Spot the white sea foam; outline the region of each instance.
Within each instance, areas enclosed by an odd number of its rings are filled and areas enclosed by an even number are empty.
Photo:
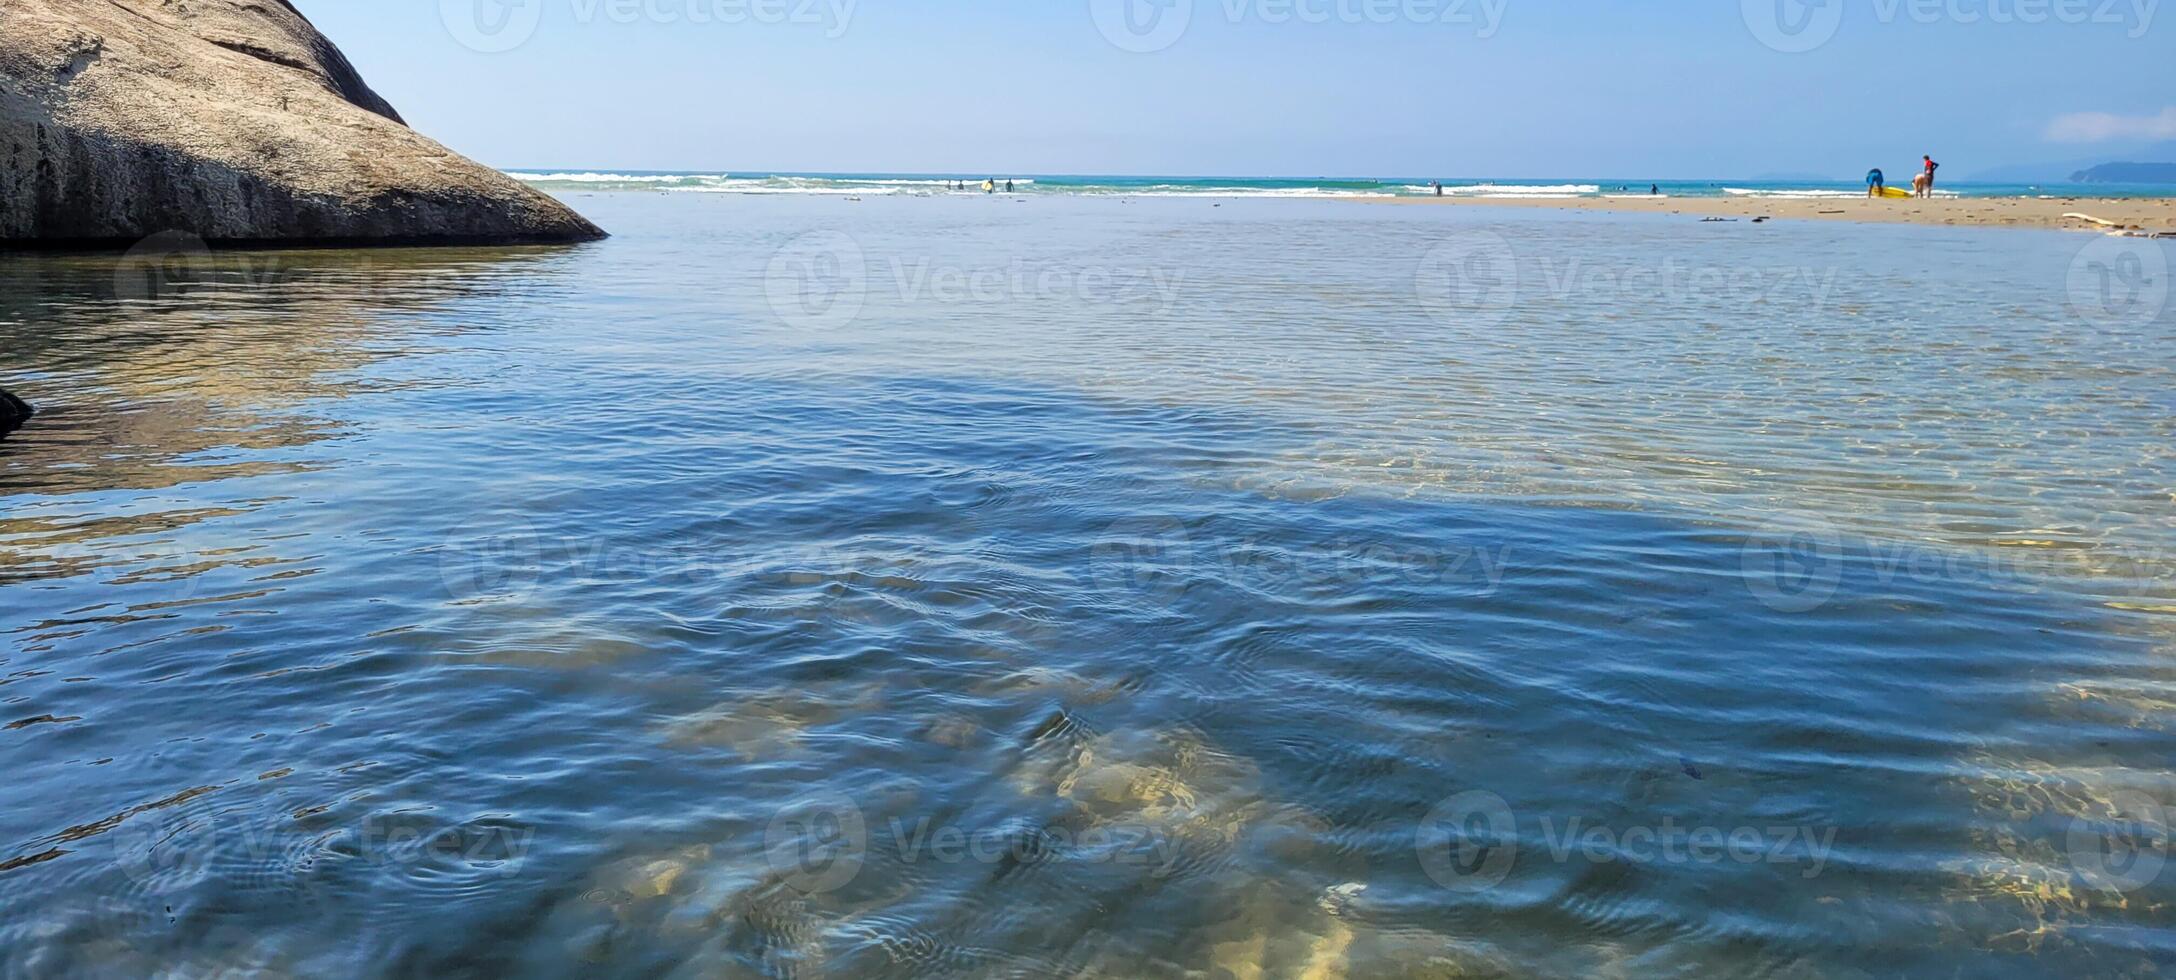
[[[1446,196],[1497,198],[1559,198],[1592,195],[1600,192],[1600,186],[1589,184],[1570,184],[1536,185],[1482,183],[1478,184],[1451,186],[1446,184],[1444,191]]]
[[[538,185],[575,185],[599,189],[647,189],[683,193],[710,193],[767,195],[930,195],[949,191],[955,179],[931,178],[841,178],[794,176],[736,176],[720,173],[655,174],[631,174],[608,172],[553,172],[549,173],[510,173],[514,178]],[[967,188],[980,193],[980,179],[967,179]],[[1034,185],[1035,181],[1013,178],[1015,188]]]
[[[1485,183],[1465,185],[1444,185],[1442,196],[1481,199],[1565,199],[1589,196],[1599,192],[1599,186],[1579,184],[1545,185],[1530,185]],[[1434,188],[1428,185],[1404,185],[1397,189],[1406,194],[1417,196],[1434,196]]]
[[[1079,188],[1081,193],[1108,196],[1186,197],[1195,198],[1318,198],[1379,197],[1385,195],[1386,190],[1369,190],[1301,187],[1277,188],[1217,187],[1179,185],[1154,185],[1142,187],[1130,187],[1103,185],[1090,185]]]
[[[1724,187],[1722,191],[1725,195],[1749,197],[1806,199],[1821,198],[1848,198],[1865,196],[1863,192],[1817,189],[1776,189],[1768,190]]]
[[[603,172],[577,172],[531,173],[509,172],[508,175],[523,181],[538,183],[627,184],[656,184],[683,183],[691,181],[730,179],[724,174],[630,174]]]
[[[1859,198],[1867,196],[1864,190],[1807,189],[1753,189],[1724,187],[1723,193],[1730,196],[1762,198],[1797,199],[1838,199]],[[1955,191],[1935,190],[1934,195],[1938,197],[1958,197]]]
[[[735,176],[723,173],[637,174],[596,171],[563,171],[544,173],[509,173],[518,180],[541,185],[571,185],[603,190],[612,189],[762,195],[930,195],[950,193],[983,193],[978,178],[884,177]],[[1359,198],[1401,194],[1426,195],[1433,189],[1422,185],[1383,185],[1379,187],[1267,186],[1214,186],[1186,183],[1143,185],[1081,183],[1040,188],[1045,193],[1093,196],[1127,196],[1235,199],[1252,198]],[[1536,185],[1484,183],[1444,187],[1446,195],[1473,198],[1566,198],[1596,194],[1599,186],[1583,184]],[[1037,188],[1034,179],[1012,178],[1014,193]],[[964,182],[964,190],[954,190],[955,182]]]

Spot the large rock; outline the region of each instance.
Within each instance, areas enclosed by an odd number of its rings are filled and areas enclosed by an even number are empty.
[[[34,414],[32,407],[21,399],[3,389],[0,389],[0,439],[21,428]]]
[[[214,242],[391,244],[578,241],[603,237],[601,230],[551,198],[416,133],[366,85],[343,55],[285,0],[0,0],[0,243],[116,244],[167,231],[184,231]]]

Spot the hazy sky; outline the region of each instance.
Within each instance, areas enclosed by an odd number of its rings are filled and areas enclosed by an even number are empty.
[[[1874,164],[1901,171],[1932,151],[1955,177],[2019,162],[2110,160],[2163,151],[2176,136],[2176,12],[2153,0],[1620,0],[440,0],[296,0],[418,129],[495,166],[635,169],[1394,176],[1705,177],[1817,174],[1852,179]]]

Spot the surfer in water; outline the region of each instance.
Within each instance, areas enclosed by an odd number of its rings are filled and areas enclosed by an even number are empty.
[[[1444,197],[1444,190],[1440,181],[1432,181],[1431,185],[1435,196],[1440,197]]]
[[[1005,183],[1004,188],[1007,194],[1015,193],[1015,188],[1014,181],[1008,179]]]
[[[1884,197],[1885,187],[1885,178],[1883,173],[1880,169],[1876,168],[1869,171],[1866,178],[1868,186],[1868,197]]]

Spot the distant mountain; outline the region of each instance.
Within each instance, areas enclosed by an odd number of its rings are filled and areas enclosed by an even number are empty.
[[[2070,178],[2073,182],[2086,183],[2167,183],[2176,184],[2176,163],[2140,163],[2122,162],[2102,164],[2073,173]]]
[[[2069,174],[2096,164],[2097,160],[2080,159],[2071,161],[2005,165],[1981,169],[1964,175],[1966,179],[1990,183],[2013,184],[2065,183]]]
[[[1954,163],[1958,179],[1992,183],[2036,184],[2071,182],[2072,175],[2108,162],[2110,157],[2118,153],[2135,160],[2176,159],[2176,141],[2157,141],[2151,143],[2104,148],[2092,156],[2084,156],[1976,166],[1977,161],[1961,158],[1944,163]],[[1944,167],[1943,176],[1948,176],[1952,168]]]

